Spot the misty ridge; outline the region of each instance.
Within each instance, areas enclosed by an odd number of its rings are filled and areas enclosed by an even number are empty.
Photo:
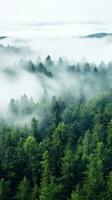
[[[5,46],[1,44],[0,47],[0,54],[6,54],[7,57],[7,54],[16,54],[14,55],[19,54],[17,55],[21,54],[19,55],[25,55],[26,54],[27,56],[28,52],[30,55],[31,51],[30,48],[26,47],[21,47],[11,46],[9,45]],[[2,38],[3,40],[5,36],[2,37],[0,37],[0,40]]]
[[[102,61],[100,64],[89,63],[88,61],[78,62],[69,61],[65,59],[60,57],[57,61],[52,60],[51,56],[48,55],[43,61],[39,56],[34,62],[34,60],[24,59],[19,60],[19,56],[17,61],[13,63],[13,59],[11,64],[3,63],[0,68],[0,83],[1,89],[0,114],[1,120],[4,119],[9,123],[17,125],[28,125],[34,117],[39,121],[39,125],[41,128],[47,119],[49,122],[49,118],[52,118],[52,110],[54,104],[61,104],[64,110],[66,110],[66,106],[70,106],[72,104],[85,101],[90,101],[94,97],[103,92],[103,93],[111,90],[112,86],[112,64],[111,62],[107,64]],[[13,57],[17,54],[24,55],[23,51],[24,52],[30,52],[25,49],[13,47],[5,47],[1,44],[0,49],[3,54],[9,55],[9,50],[12,54],[14,51]]]
[[[112,37],[112,33],[100,32],[101,33],[96,33],[85,36],[82,36],[82,38],[86,38],[87,40],[87,38],[92,39],[96,38],[99,39],[107,37]]]
[[[35,60],[39,56],[43,59],[50,54],[54,60],[58,60],[60,56],[67,58],[69,60],[75,60],[77,63],[82,58],[86,58],[90,62],[100,63],[98,61],[104,60],[107,64],[107,62],[111,61],[111,55],[112,47],[111,43],[112,39],[111,35],[112,31],[111,26],[112,28],[112,21],[110,20],[105,21],[105,20],[96,21],[82,20],[55,20],[57,21],[51,20],[41,21],[21,22],[17,22],[11,21],[10,24],[8,20],[4,21],[0,20],[0,31],[1,29],[0,36],[1,36],[0,43],[7,48],[8,44],[11,47],[23,47],[25,50],[27,55],[27,59]],[[19,56],[20,60],[20,53],[23,59],[26,59],[26,56],[19,52],[18,56],[14,53],[15,56],[10,57],[8,54],[6,60],[2,53],[3,60],[2,65],[7,59],[11,64],[11,59],[13,62],[17,62]],[[26,46],[30,48],[30,52],[27,52]]]
[[[15,62],[17,62],[22,58],[26,58],[26,59],[33,54],[32,49],[31,51],[30,47],[26,46],[22,46],[8,45],[10,44],[4,45],[1,43],[0,46],[0,54],[1,68],[2,66],[6,67],[4,66],[12,64]],[[3,36],[3,37],[0,37],[1,38],[2,38],[3,41],[4,39],[4,37],[7,38],[7,37]]]

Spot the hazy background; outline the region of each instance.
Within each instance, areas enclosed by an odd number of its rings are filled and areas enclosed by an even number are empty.
[[[45,58],[49,53],[54,59],[58,59],[60,56],[65,57],[70,60],[78,61],[85,58],[91,62],[99,62],[103,60],[107,62],[112,60],[112,36],[105,37],[100,39],[96,38],[91,39],[80,38],[81,36],[85,36],[89,34],[99,33],[101,32],[112,33],[112,20],[99,20],[95,21],[79,20],[61,20],[57,21],[43,21],[37,22],[39,21],[23,22],[19,21],[19,22],[3,20],[0,21],[0,36],[7,36],[7,38],[0,40],[0,43],[6,46],[9,44],[15,46],[28,46],[34,51],[33,58],[31,54],[29,59],[35,59],[39,56]]]
[[[112,9],[112,1],[110,0],[82,0],[32,0],[5,0],[4,1],[0,0],[0,18],[4,19],[21,20],[38,20],[38,21],[51,19],[60,20],[64,19],[69,20],[71,20],[71,18],[79,19],[79,21],[82,17],[82,19],[86,18],[87,20],[96,19],[98,19],[96,20],[107,18],[105,19],[110,19],[112,16],[111,7]]]
[[[43,93],[44,88],[40,80],[27,72],[23,70],[17,69],[17,65],[13,63],[13,68],[17,72],[18,76],[14,80],[9,78],[3,72],[4,64],[6,65],[5,68],[11,68],[12,63],[18,62],[21,58],[26,59],[31,59],[35,62],[39,56],[44,60],[47,55],[51,55],[52,58],[55,62],[61,56],[73,62],[81,61],[81,62],[86,60],[90,62],[99,63],[103,60],[107,63],[112,60],[112,36],[108,36],[100,39],[96,38],[91,39],[89,38],[84,38],[81,36],[86,36],[89,34],[99,33],[103,32],[108,33],[112,33],[112,1],[110,0],[66,0],[6,0],[2,1],[0,0],[0,44],[6,47],[9,45],[13,47],[22,47],[24,48],[29,47],[32,51],[21,53],[22,54],[14,53],[11,49],[11,53],[2,48],[0,52],[0,89],[1,93],[0,102],[1,109],[9,102],[11,98],[18,98],[22,95],[26,94],[28,97],[32,97],[37,100]],[[44,78],[45,85],[47,85],[49,92],[49,94],[53,93],[53,95],[57,94],[60,89],[60,85],[58,85],[57,80],[50,81]],[[60,77],[60,81],[64,79],[63,83],[59,82],[64,89],[67,84],[67,80],[72,78],[64,75]],[[77,83],[73,82],[76,86],[77,88]],[[70,88],[73,86],[71,83]]]
[[[0,43],[5,44],[30,46],[36,53],[35,57],[41,56],[43,58],[47,56],[47,54],[51,54],[55,60],[57,58],[60,56],[64,56],[70,59],[78,60],[83,58],[87,58],[90,61],[100,62],[101,59],[106,61],[111,60],[111,54],[112,48],[111,37],[104,39],[96,39],[92,40],[88,39],[81,39],[78,37],[85,35],[94,33],[105,32],[112,32],[112,14],[111,10],[112,6],[112,1],[110,0],[74,0],[27,0],[3,0],[5,1],[0,0],[0,36],[7,36],[8,38],[0,41]]]

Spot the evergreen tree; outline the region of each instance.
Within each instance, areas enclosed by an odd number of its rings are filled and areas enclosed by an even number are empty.
[[[29,198],[30,191],[30,187],[29,182],[25,176],[22,181],[20,181],[18,188],[17,187],[16,198],[18,200],[28,200]]]
[[[63,197],[64,195],[66,200],[68,198],[71,193],[76,180],[75,179],[75,160],[74,153],[70,145],[68,144],[65,149],[64,156],[62,160],[62,175],[61,179],[63,187]]]
[[[109,175],[107,179],[107,188],[108,200],[112,200],[112,170],[109,174]]]
[[[60,186],[57,185],[55,181],[55,177],[52,174],[51,167],[50,163],[49,156],[48,152],[46,151],[43,156],[42,167],[42,173],[41,188],[40,200],[55,200],[57,199],[57,195],[59,191],[60,187]]]
[[[39,200],[39,189],[36,183],[35,183],[34,187],[32,189],[31,194],[29,199],[32,200]]]
[[[8,200],[10,197],[10,193],[9,186],[8,182],[7,182],[2,178],[0,181],[0,200]]]

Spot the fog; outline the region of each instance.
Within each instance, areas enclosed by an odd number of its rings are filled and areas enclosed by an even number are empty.
[[[112,49],[111,36],[102,38],[83,38],[89,34],[102,33],[100,32],[112,33],[110,26],[112,22],[110,21],[106,22],[76,21],[67,22],[63,21],[61,22],[55,21],[55,22],[27,23],[17,23],[13,22],[11,23],[0,21],[0,27],[1,31],[0,38],[0,86],[0,109],[2,117],[9,118],[9,103],[12,98],[19,101],[24,94],[30,99],[32,98],[35,104],[47,99],[48,103],[53,96],[62,97],[67,101],[75,99],[79,99],[82,93],[89,99],[100,91],[103,91],[104,86],[99,84],[97,79],[91,74],[84,74],[83,71],[79,74],[78,73],[74,74],[74,66],[77,67],[79,61],[81,67],[83,68],[87,62],[91,63],[90,69],[92,72],[95,66],[99,67],[99,65],[102,60],[107,64],[112,60],[111,53]],[[20,117],[19,121],[24,121],[31,118],[34,114],[30,113],[29,116]],[[52,64],[48,65],[45,59],[50,54],[52,60]],[[111,88],[111,79],[107,78],[108,82],[108,87]],[[63,63],[58,61],[59,57],[63,57]],[[37,112],[34,109],[33,113],[37,116]],[[39,65],[41,62],[43,66]],[[21,102],[17,103],[21,105]]]
[[[5,47],[8,43],[9,45],[22,46],[29,46],[35,53],[33,58],[40,56],[44,59],[49,53],[54,59],[58,59],[60,56],[65,57],[70,60],[79,61],[84,58],[91,62],[99,62],[103,60],[107,62],[111,60],[111,49],[112,51],[111,37],[108,37],[100,39],[85,39],[80,37],[85,35],[103,32],[110,33],[112,32],[112,21],[74,21],[59,21],[37,22],[21,22],[16,23],[14,22],[0,21],[0,28],[1,32],[0,35],[8,37],[0,41]]]

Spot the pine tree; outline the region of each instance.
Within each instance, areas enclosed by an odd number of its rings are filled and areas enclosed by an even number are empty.
[[[69,196],[72,190],[74,185],[75,185],[75,160],[74,153],[70,145],[68,144],[65,149],[64,156],[62,160],[62,175],[61,180],[63,184],[63,196],[64,194],[67,199],[67,196]]]
[[[29,200],[27,199],[31,200],[29,199],[30,189],[29,182],[25,176],[22,181],[21,180],[17,189],[16,198],[16,200]]]
[[[104,187],[104,180],[103,176],[104,178],[103,171],[103,162],[104,158],[103,149],[104,147],[102,142],[99,142],[97,145],[96,150],[95,148],[95,153],[90,155],[89,158],[89,162],[87,166],[86,176],[87,176],[85,181],[84,188],[85,195],[88,200],[90,199],[95,200],[93,199],[98,199],[98,196],[100,196],[100,192],[103,191]]]
[[[32,189],[30,197],[30,200],[39,200],[39,189],[36,183],[35,183],[34,187]]]
[[[41,188],[40,200],[57,200],[57,193],[59,192],[60,186],[57,185],[55,181],[55,177],[52,176],[52,173],[50,163],[49,155],[48,151],[46,151],[43,156],[42,167],[42,173]]]
[[[107,179],[107,188],[108,200],[112,200],[112,170],[109,174],[109,175]]]
[[[8,182],[7,182],[2,178],[0,181],[0,200],[8,200],[9,196],[8,197],[9,190],[9,186]]]

